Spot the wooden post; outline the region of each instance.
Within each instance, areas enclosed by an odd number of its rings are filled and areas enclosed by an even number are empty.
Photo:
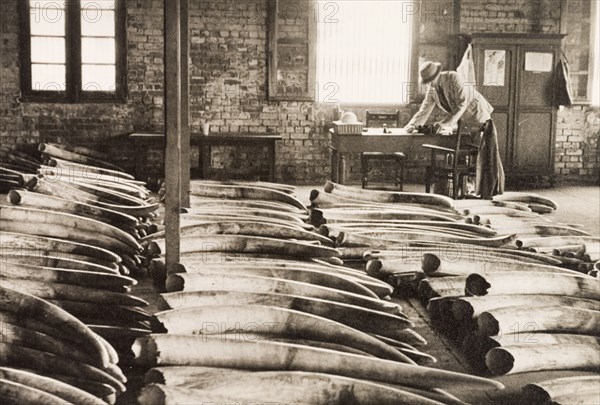
[[[181,0],[180,17],[181,53],[181,205],[184,207],[190,207],[190,128],[189,124],[190,120],[189,112],[189,4],[189,0]]]
[[[164,72],[165,80],[165,119],[166,139],[165,162],[165,215],[166,263],[167,271],[175,264],[179,262],[180,254],[180,237],[179,233],[180,223],[181,195],[181,55],[180,14],[181,0],[164,0],[165,64]]]

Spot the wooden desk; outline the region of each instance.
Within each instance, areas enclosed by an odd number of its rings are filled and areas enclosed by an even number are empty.
[[[423,152],[422,144],[428,143],[447,147],[454,148],[456,143],[456,135],[427,135],[420,133],[409,134],[402,128],[388,128],[391,133],[384,134],[382,128],[369,128],[360,135],[337,135],[331,128],[331,145],[332,153],[331,157],[332,173],[332,181],[345,185],[346,178],[345,174],[346,170],[346,155],[353,153],[358,154],[362,152],[404,152],[408,160],[419,152]]]
[[[251,134],[229,133],[216,133],[205,135],[195,133],[190,136],[190,145],[200,147],[199,162],[200,178],[206,178],[209,172],[210,164],[211,148],[214,146],[240,146],[267,147],[267,160],[269,173],[268,177],[268,181],[275,182],[275,142],[282,139],[279,134]],[[146,164],[149,147],[162,147],[164,150],[165,142],[164,134],[155,134],[133,133],[128,136],[134,143],[136,154],[136,178],[144,178],[143,168]]]

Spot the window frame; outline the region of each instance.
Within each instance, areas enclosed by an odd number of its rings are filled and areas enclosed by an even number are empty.
[[[81,80],[82,74],[81,51],[81,9],[79,0],[66,0],[65,7],[65,52],[66,86],[64,91],[36,90],[32,89],[31,58],[31,51],[30,0],[20,0],[20,59],[21,101],[28,102],[77,103],[114,102],[120,103],[125,102],[127,94],[127,51],[126,28],[126,0],[115,0],[115,82],[116,88],[114,92],[102,91],[83,91]]]

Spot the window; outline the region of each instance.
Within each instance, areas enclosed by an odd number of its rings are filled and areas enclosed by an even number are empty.
[[[593,74],[591,81],[592,98],[591,96],[592,105],[596,106],[600,106],[600,4],[597,2],[592,2],[593,17],[592,20],[592,31],[593,33],[590,57],[592,61],[591,70]]]
[[[22,92],[26,100],[78,102],[85,101],[119,100],[124,97],[126,83],[125,78],[125,0],[23,0],[21,4],[23,40],[21,54],[21,80]]]
[[[564,49],[569,65],[570,80],[575,104],[587,104],[600,105],[600,79],[598,72],[600,65],[599,56],[600,50],[599,13],[600,6],[599,1],[581,0],[568,0],[564,17],[565,27],[563,31],[567,34],[564,43]]]
[[[327,1],[322,0],[318,3],[317,50],[317,81],[321,94],[318,100],[326,102],[361,103],[366,104],[392,104],[409,103],[406,97],[410,80],[411,64],[411,45],[413,41],[412,23],[414,11],[414,2],[381,0]]]

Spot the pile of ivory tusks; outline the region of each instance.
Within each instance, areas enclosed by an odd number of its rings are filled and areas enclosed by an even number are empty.
[[[150,200],[148,190],[129,175],[101,159],[101,154],[85,148],[41,144],[39,148],[43,153],[41,160],[53,167],[39,165],[36,174],[15,171],[20,177],[19,187],[9,189],[6,203],[0,204],[0,280],[3,286],[44,299],[72,314],[109,342],[119,353],[122,363],[132,360],[131,345],[135,338],[151,333],[153,318],[142,309],[149,303],[131,293],[131,289],[138,281],[128,276],[143,274],[141,238],[154,231],[152,223],[158,204]]]
[[[313,191],[311,199],[318,208],[312,220],[321,225],[321,233],[335,237],[344,257],[363,259],[367,274],[386,280],[406,292],[416,290],[428,307],[434,323],[453,337],[464,340],[465,351],[479,367],[485,364],[488,372],[497,375],[544,370],[597,370],[600,366],[600,281],[585,274],[597,256],[599,238],[590,236],[576,226],[556,224],[538,215],[557,208],[555,203],[538,195],[515,193],[495,197],[493,201],[462,200],[450,201],[440,196],[363,190],[327,183],[324,192]],[[564,260],[565,256],[586,261],[586,267]],[[579,394],[578,384],[570,389],[573,399]],[[557,395],[569,398],[563,384]],[[497,234],[514,233],[518,234],[506,237]],[[525,392],[542,390],[528,387]],[[579,371],[587,383],[585,371]]]
[[[585,273],[589,272],[594,269],[594,264],[600,260],[600,244],[598,238],[590,237],[589,233],[581,229],[576,224],[560,224],[554,222],[538,213],[547,213],[555,211],[558,207],[554,201],[536,194],[510,192],[494,197],[493,204],[504,204],[504,206],[482,206],[479,201],[465,200],[456,202],[455,207],[461,210],[466,217],[467,222],[486,226],[498,232],[512,232],[518,235],[515,246],[522,250],[553,255],[555,260],[563,267]]]
[[[392,404],[457,404],[462,402],[441,389],[467,386],[471,389],[497,389],[503,387],[495,381],[419,366],[435,360],[414,347],[425,343],[422,337],[411,329],[412,324],[397,305],[385,299],[393,291],[389,285],[356,270],[340,265],[339,253],[330,239],[320,234],[308,222],[308,209],[294,197],[294,187],[267,183],[227,183],[196,181],[191,184],[191,206],[181,218],[181,262],[165,270],[165,244],[161,232],[146,238],[150,269],[156,283],[167,290],[161,297],[156,317],[166,333],[139,338],[132,347],[140,364],[153,367],[146,375],[146,385],[138,399],[143,404],[220,402],[227,403]]]
[[[5,404],[34,405],[41,404],[92,404],[115,403],[116,396],[125,391],[126,378],[117,364],[119,358],[112,346],[99,335],[75,317],[59,307],[33,295],[7,288],[3,280],[0,287],[0,403]]]

